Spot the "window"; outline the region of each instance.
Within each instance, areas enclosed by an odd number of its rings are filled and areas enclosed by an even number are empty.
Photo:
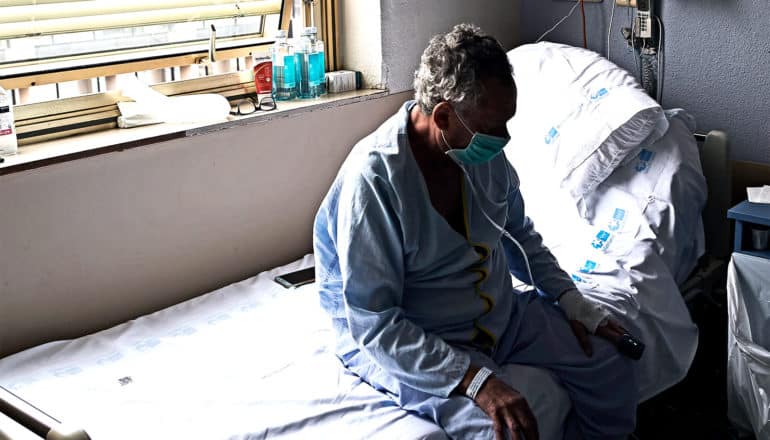
[[[229,97],[248,93],[253,87],[251,71],[254,56],[265,56],[278,28],[288,29],[293,21],[316,24],[324,38],[335,38],[333,31],[336,0],[3,0],[0,5],[0,86],[13,91],[19,144],[23,145],[43,140],[114,127],[122,79],[131,74],[168,95],[214,91]],[[331,65],[335,57],[326,55]]]

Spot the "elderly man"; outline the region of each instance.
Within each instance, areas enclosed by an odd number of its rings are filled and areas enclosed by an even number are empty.
[[[314,245],[321,304],[331,317],[337,337],[336,354],[347,368],[394,399],[401,407],[435,421],[453,438],[539,438],[539,432],[558,432],[567,413],[553,418],[546,402],[530,408],[528,394],[537,394],[537,385],[507,366],[524,365],[543,368],[559,382],[553,397],[566,390],[573,407],[565,437],[593,439],[622,439],[634,430],[637,395],[632,362],[619,354],[614,344],[625,331],[601,308],[583,297],[546,247],[526,216],[516,173],[500,152],[509,139],[505,123],[515,114],[516,89],[506,54],[498,42],[472,25],[457,25],[449,34],[433,37],[415,74],[415,98],[352,149],[318,212],[314,227]],[[511,274],[538,288],[521,293],[513,288]]]

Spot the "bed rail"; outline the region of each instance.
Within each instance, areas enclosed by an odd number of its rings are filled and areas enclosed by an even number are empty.
[[[702,214],[706,239],[706,252],[716,258],[726,259],[730,252],[730,239],[728,219],[726,215],[729,208],[732,191],[731,186],[732,182],[731,169],[729,165],[729,142],[725,131],[713,130],[706,134],[695,134],[696,139],[701,141],[700,156],[703,172],[706,179],[708,191],[708,198]]]
[[[704,293],[709,297],[716,288],[724,286],[723,279],[730,250],[730,241],[729,226],[726,213],[730,205],[732,176],[729,161],[729,143],[725,131],[713,130],[706,134],[694,133],[695,138],[699,143],[700,160],[708,191],[707,201],[702,213],[706,253],[688,279],[679,287],[686,303],[689,304]]]
[[[0,415],[5,415],[11,420],[39,438],[50,440],[91,440],[88,435],[83,429],[71,429],[18,396],[1,386],[0,387]],[[25,434],[21,437],[8,431],[0,423],[0,439],[10,438],[10,440],[35,438],[31,435]]]

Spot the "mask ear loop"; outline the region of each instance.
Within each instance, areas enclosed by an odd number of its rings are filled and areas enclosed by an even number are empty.
[[[455,115],[456,115],[458,119],[467,131],[472,135],[476,134],[474,133],[476,132],[472,131],[464,121],[457,111],[455,111]]]
[[[440,129],[440,134],[445,146],[447,147],[447,151],[443,152],[446,154],[449,150],[453,149],[452,148],[448,143],[445,137],[444,132],[444,131]]]
[[[514,244],[515,244],[524,258],[526,269],[533,287],[536,287],[534,278],[531,271],[531,267],[526,253],[523,247],[509,232],[492,220],[484,210],[479,205],[479,209],[488,222],[491,224],[500,232]],[[456,160],[455,163],[459,166],[468,182],[474,197],[480,200],[480,198],[472,182],[469,174],[465,168],[459,163]],[[510,172],[506,166],[506,173],[510,182]]]
[[[472,131],[470,129],[464,121],[460,116],[458,112],[453,108],[453,110],[456,116],[463,126],[472,136],[476,134]],[[445,137],[444,130],[440,129],[440,133],[445,146],[447,147],[447,151],[452,150],[453,148],[448,142]]]

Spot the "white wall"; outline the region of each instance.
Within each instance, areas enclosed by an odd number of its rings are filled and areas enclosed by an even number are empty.
[[[336,171],[352,145],[382,122],[411,94],[412,75],[431,36],[448,30],[458,22],[475,22],[510,48],[517,38],[515,29],[517,1],[493,0],[343,0],[343,26],[358,30],[345,34],[345,38],[360,38],[343,44],[343,64],[352,68],[374,54],[367,67],[371,80],[402,94],[211,133],[0,176],[0,356],[49,340],[75,337],[147,313],[250,276],[263,269],[292,260],[311,250],[312,218]],[[371,13],[357,23],[354,17]]]
[[[397,0],[340,0],[340,27],[343,37],[340,49],[343,68],[362,71],[366,86],[388,88],[392,93],[412,90],[413,75],[423,51],[432,36],[449,31],[456,24],[465,22],[475,24],[498,39],[506,49],[511,49],[520,40],[516,24],[518,20],[519,0],[421,0],[417,1]]]
[[[316,210],[350,147],[394,112],[410,95],[403,94],[215,132],[0,176],[0,356],[55,338],[70,338],[144,314],[256,274],[260,270],[289,262],[312,251],[312,221]]]
[[[343,37],[340,42],[340,57],[343,69],[356,70],[361,72],[365,86],[371,88],[384,88],[386,84],[382,83],[382,57],[380,0],[340,0],[339,5],[340,32]]]
[[[516,26],[518,22],[518,0],[421,0],[417,1],[399,0],[381,0],[383,80],[389,90],[397,92],[411,90],[414,72],[419,63],[420,57],[432,36],[449,31],[456,24],[465,22],[476,24],[489,34],[497,38],[506,49],[511,49],[518,40],[518,32]]]

